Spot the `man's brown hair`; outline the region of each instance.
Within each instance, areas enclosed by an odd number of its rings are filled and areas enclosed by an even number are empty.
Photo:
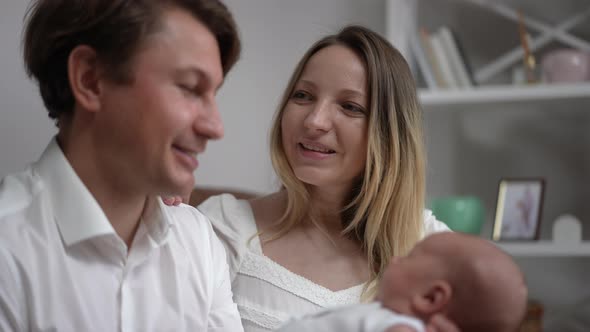
[[[108,78],[118,82],[125,83],[132,81],[130,63],[137,50],[148,35],[158,31],[163,10],[168,7],[176,7],[186,10],[208,28],[215,37],[219,46],[224,76],[228,72],[238,59],[241,47],[235,22],[227,7],[218,0],[85,0],[81,1],[63,0],[36,0],[31,5],[25,17],[26,21],[23,40],[23,56],[27,74],[38,81],[40,93],[51,118],[57,120],[63,115],[72,113],[75,101],[69,85],[67,63],[71,51],[79,45],[87,45],[95,50]]]

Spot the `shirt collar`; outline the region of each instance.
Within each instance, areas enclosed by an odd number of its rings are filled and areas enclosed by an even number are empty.
[[[49,144],[34,167],[44,183],[45,189],[51,200],[55,219],[65,244],[69,246],[87,239],[109,234],[115,234],[114,230],[100,206],[75,172],[66,158],[58,144],[55,137]]]
[[[168,232],[173,223],[174,219],[166,209],[173,208],[181,208],[179,207],[167,207],[159,196],[151,196],[146,203],[142,216],[142,221],[145,225],[149,236],[154,240],[157,245],[162,245],[167,238]]]
[[[60,232],[65,243],[68,246],[93,238],[105,235],[118,236],[98,203],[71,166],[54,137],[49,144],[38,161],[33,167],[41,178],[52,203],[54,215]],[[157,244],[163,243],[167,235],[169,227],[173,219],[167,212],[165,206],[159,197],[153,197],[148,200],[141,219],[145,223],[148,233]]]

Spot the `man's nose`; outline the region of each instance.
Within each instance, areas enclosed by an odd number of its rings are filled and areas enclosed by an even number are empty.
[[[217,104],[216,100],[213,98],[204,105],[201,116],[197,117],[195,121],[194,127],[195,131],[198,135],[203,136],[209,139],[221,139],[224,135],[224,129],[222,120]]]

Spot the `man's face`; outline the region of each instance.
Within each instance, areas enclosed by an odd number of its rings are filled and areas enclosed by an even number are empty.
[[[163,13],[161,30],[148,37],[132,60],[133,83],[127,85],[105,82],[101,85],[101,109],[97,117],[101,137],[96,140],[100,142],[101,157],[114,178],[124,180],[126,184],[150,194],[179,194],[189,192],[195,183],[193,173],[198,165],[197,154],[204,152],[208,139],[220,139],[223,135],[223,128],[215,98],[216,93],[223,80],[223,75],[218,44],[212,33],[201,23],[188,13],[179,9],[168,9]]]

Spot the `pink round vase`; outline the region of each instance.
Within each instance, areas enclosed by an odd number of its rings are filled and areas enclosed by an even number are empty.
[[[561,49],[550,52],[543,58],[541,64],[544,76],[547,82],[580,82],[590,80],[590,54],[585,52],[572,49]]]

